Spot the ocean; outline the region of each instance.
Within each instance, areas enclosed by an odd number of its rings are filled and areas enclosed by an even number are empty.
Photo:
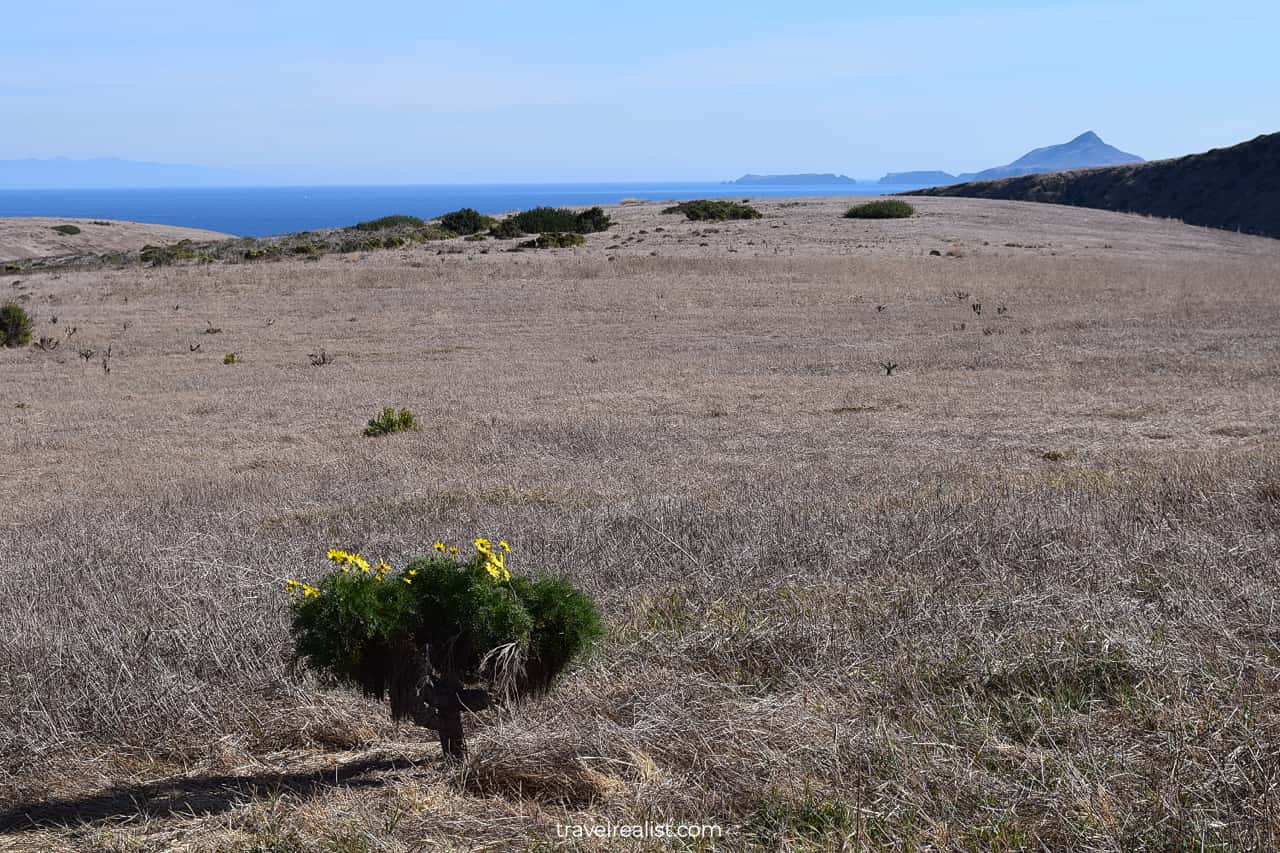
[[[731,198],[879,195],[919,188],[915,186],[890,186],[861,182],[856,185],[738,185],[722,183],[481,184],[467,185],[267,187],[55,190],[0,190],[0,217],[59,217],[133,221],[206,229],[241,236],[264,236],[344,226],[390,214],[409,214],[428,219],[465,206],[490,214],[541,206],[609,205],[627,198],[654,200],[681,200],[706,197]]]

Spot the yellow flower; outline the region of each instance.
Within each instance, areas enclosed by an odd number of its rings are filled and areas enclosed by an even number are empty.
[[[510,548],[509,544],[505,541],[499,541],[499,546],[503,552],[510,553]]]
[[[384,574],[390,570],[391,566],[384,561],[380,561],[374,569],[379,575]]]
[[[296,592],[301,585],[299,581],[290,579],[285,582],[285,590],[291,593]]]
[[[339,549],[331,549],[326,552],[326,558],[339,566],[349,563],[353,560],[354,555]]]
[[[479,537],[474,540],[475,547],[479,550],[484,550],[490,548],[490,542],[487,538]]]
[[[318,589],[305,584],[303,584],[302,587],[303,595],[306,597],[319,597],[320,593]]]
[[[443,553],[445,550],[445,546],[441,541],[436,541],[432,547],[437,551]]]
[[[460,550],[455,546],[449,548],[449,554],[454,555],[458,554],[458,550]]]
[[[402,579],[405,584],[411,584],[412,582],[411,578],[407,577],[402,578]]]
[[[410,569],[407,573],[410,577],[416,576],[418,570],[414,569]]]

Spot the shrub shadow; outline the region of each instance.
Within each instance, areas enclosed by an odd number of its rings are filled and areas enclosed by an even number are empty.
[[[380,787],[388,783],[388,778],[368,774],[414,768],[417,763],[403,758],[366,758],[320,770],[293,773],[271,772],[257,774],[179,777],[137,785],[117,785],[87,796],[37,800],[5,806],[0,812],[0,833],[6,834],[69,827],[106,819],[142,817],[165,817],[175,814],[203,816],[225,812],[255,798],[285,794],[306,798],[336,787],[355,788]]]

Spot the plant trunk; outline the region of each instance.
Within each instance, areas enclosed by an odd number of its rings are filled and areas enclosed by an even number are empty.
[[[437,707],[437,713],[439,725],[438,732],[442,753],[446,761],[461,763],[465,759],[466,750],[462,718],[462,707],[455,695],[445,702],[445,706]]]
[[[437,730],[443,756],[447,761],[460,762],[465,758],[466,751],[463,718],[463,711],[478,711],[488,707],[492,703],[488,694],[484,689],[467,689],[456,675],[446,675],[427,686],[419,689],[417,707],[413,715],[417,724]]]

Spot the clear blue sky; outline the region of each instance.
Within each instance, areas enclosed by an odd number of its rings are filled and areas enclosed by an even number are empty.
[[[1033,147],[1066,140],[1090,128],[1115,146],[1151,159],[1193,152],[1280,130],[1280,2],[1225,2],[1044,2],[1040,0],[780,2],[776,0],[489,2],[229,0],[201,3],[143,0],[6,2],[0,32],[0,159],[105,156],[230,167],[285,180],[380,182],[726,179],[748,172],[836,171],[864,178],[904,169],[974,170],[1008,162]]]

